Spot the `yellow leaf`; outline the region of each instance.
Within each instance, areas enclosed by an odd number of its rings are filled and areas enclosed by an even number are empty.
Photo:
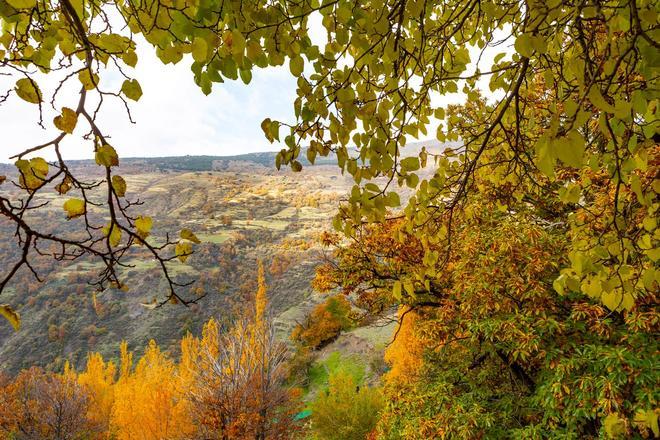
[[[657,437],[660,436],[660,429],[658,421],[658,413],[652,409],[646,410],[641,410],[641,409],[637,411],[634,421],[638,423],[651,430],[656,438]]]
[[[122,233],[120,228],[116,224],[112,223],[107,225],[108,226],[103,227],[102,231],[106,237],[110,237],[109,238],[110,245],[114,247],[118,246],[121,240]]]
[[[118,175],[114,175],[112,178],[112,185],[113,189],[118,197],[124,197],[126,192],[127,186],[125,181],[122,177]]]
[[[415,297],[415,292],[413,282],[410,280],[405,280],[403,284],[403,286],[407,294],[412,297]]]
[[[41,93],[37,84],[32,80],[28,78],[21,78],[16,82],[14,91],[15,90],[18,96],[22,99],[30,103],[39,104],[42,100]]]
[[[632,310],[635,305],[635,300],[632,294],[628,293],[624,293],[622,299],[621,308],[626,310],[628,311]]]
[[[402,296],[402,285],[401,281],[398,280],[394,282],[393,289],[393,295],[396,300],[401,300]]]
[[[149,235],[153,225],[153,221],[151,217],[145,216],[139,216],[135,221],[135,226],[137,230],[137,234],[141,239],[145,239]]]
[[[610,438],[614,438],[619,436],[625,432],[625,421],[620,418],[616,413],[610,413],[604,420],[603,424],[606,433]]]
[[[130,50],[126,52],[125,52],[122,57],[123,61],[128,65],[132,67],[135,67],[138,61],[138,58],[134,50]]]
[[[45,182],[49,169],[48,163],[42,158],[38,157],[28,160],[19,159],[15,164],[21,175],[19,179],[19,183],[21,187],[26,189],[29,191],[33,191],[41,187]]]
[[[177,244],[175,250],[176,255],[181,262],[185,262],[192,253],[192,244],[187,241],[182,241]]]
[[[115,150],[112,146],[106,144],[102,146],[98,147],[95,156],[96,163],[101,166],[110,167],[119,165],[119,161],[118,156]]]
[[[609,309],[613,311],[617,310],[621,307],[622,301],[622,296],[620,292],[616,291],[610,292],[603,292],[601,296],[601,300],[604,305]]]
[[[79,80],[83,86],[87,90],[93,90],[98,85],[99,79],[98,75],[95,73],[90,75],[90,69],[83,69],[78,75]]]
[[[61,115],[56,116],[54,119],[54,125],[62,131],[70,134],[73,133],[77,123],[77,118],[78,116],[75,111],[67,107],[63,107],[62,110]]]
[[[67,218],[72,219],[84,215],[86,211],[85,201],[81,199],[73,198],[68,200],[64,203],[63,207],[67,214]]]
[[[180,237],[183,239],[188,240],[197,244],[200,244],[201,242],[197,237],[190,229],[185,228],[183,229],[182,229],[180,233]]]
[[[2,304],[0,307],[0,315],[7,319],[14,329],[15,331],[19,330],[21,325],[21,321],[19,313],[15,312],[10,306],[6,304]]]
[[[33,8],[36,6],[37,2],[36,0],[7,0],[7,3],[16,9],[24,9]]]

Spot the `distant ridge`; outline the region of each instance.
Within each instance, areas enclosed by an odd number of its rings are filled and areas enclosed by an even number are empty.
[[[195,155],[152,157],[121,157],[122,165],[150,167],[159,170],[182,171],[213,171],[226,169],[233,163],[240,162],[253,164],[271,168],[275,167],[275,159],[278,151],[271,151],[267,152],[257,152],[226,156],[220,155]],[[453,147],[453,144],[443,144],[434,140],[408,143],[403,149],[404,156],[417,155],[423,146],[430,152],[439,153],[446,147]],[[336,157],[332,152],[328,157],[317,156],[313,165],[307,160],[305,151],[301,151],[298,159],[303,166],[324,165],[337,165]],[[82,166],[95,164],[93,159],[84,159],[80,160],[68,160],[68,164]],[[0,162],[0,174],[15,171],[15,167],[10,164]],[[353,155],[357,151],[353,150],[349,154]]]

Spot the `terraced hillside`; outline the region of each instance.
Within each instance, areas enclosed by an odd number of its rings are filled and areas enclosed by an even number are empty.
[[[165,284],[154,261],[142,259],[136,250],[124,271],[130,291],[126,292],[110,289],[97,294],[91,285],[100,267],[98,262],[90,260],[61,263],[45,257],[35,263],[45,282],[38,283],[28,271],[21,272],[0,302],[11,304],[23,316],[23,328],[15,334],[5,322],[0,322],[0,368],[12,372],[33,365],[61,368],[66,359],[76,365],[83,364],[87,351],[99,351],[108,359],[118,355],[118,341],[126,340],[131,348],[139,352],[152,337],[161,346],[175,352],[177,340],[188,331],[199,331],[203,322],[211,315],[227,321],[240,303],[255,291],[256,258],[262,258],[269,270],[268,280],[274,313],[283,317],[277,320],[283,335],[291,326],[287,316],[296,316],[311,292],[309,283],[320,252],[315,240],[318,233],[328,227],[338,201],[349,189],[347,182],[333,166],[318,166],[307,168],[301,173],[278,172],[254,162],[232,163],[221,171],[190,171],[170,170],[133,160],[122,164],[121,173],[127,180],[130,197],[144,202],[140,212],[154,217],[154,239],[187,227],[195,231],[202,242],[192,257],[184,264],[177,261],[169,263],[177,279],[194,281],[191,292],[206,296],[192,307],[169,305],[153,310],[140,305],[162,295]],[[52,229],[75,229],[73,224],[62,220],[62,201],[54,192],[45,196],[49,209],[33,222]],[[13,232],[6,223],[0,223],[0,263],[6,265],[17,255],[10,238]],[[97,167],[82,162],[76,165],[88,172],[91,180]],[[6,184],[3,191],[13,191]]]

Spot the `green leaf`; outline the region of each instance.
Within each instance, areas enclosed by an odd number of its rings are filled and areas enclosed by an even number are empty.
[[[132,100],[137,101],[139,100],[143,93],[140,85],[138,81],[134,79],[129,80],[125,80],[122,85],[121,90],[125,96]]]
[[[107,167],[118,166],[119,164],[119,159],[115,149],[111,146],[107,144],[99,147],[98,148],[95,155],[96,164]]]
[[[396,207],[400,206],[401,203],[399,194],[396,192],[392,191],[387,193],[385,202],[388,207]]]
[[[16,82],[14,91],[15,90],[18,96],[22,99],[30,103],[39,104],[42,100],[42,96],[37,84],[32,80],[28,78],[21,78]]]
[[[292,58],[291,59],[289,65],[290,70],[293,75],[297,77],[301,75],[304,70],[304,61],[302,57],[298,55]]]
[[[191,51],[193,59],[197,62],[202,63],[206,62],[207,59],[208,47],[207,43],[205,39],[199,37],[195,37],[192,43],[191,47]]]
[[[565,137],[553,140],[552,147],[558,158],[567,165],[579,168],[583,165],[583,159],[585,148],[585,143],[584,138],[575,130],[571,130]]]
[[[239,75],[244,84],[246,84],[246,85],[250,83],[252,78],[252,74],[251,70],[250,70],[243,69],[239,70]]]
[[[13,308],[6,304],[0,304],[0,314],[11,324],[15,331],[19,331],[21,324],[20,314],[12,309]]]
[[[415,171],[419,169],[420,167],[420,162],[418,157],[408,157],[401,160],[401,166],[403,170],[408,171]]]
[[[514,45],[516,52],[524,57],[528,58],[533,55],[533,49],[532,40],[531,36],[527,34],[524,34],[519,36],[516,40]]]
[[[255,41],[250,41],[247,45],[247,50],[246,54],[248,59],[253,62],[256,62],[263,54],[262,48],[261,47],[259,43]]]
[[[84,215],[86,211],[86,205],[84,200],[75,198],[73,198],[68,200],[64,203],[63,207],[67,214],[67,219],[72,219]]]
[[[56,116],[53,121],[55,126],[62,131],[70,134],[73,133],[77,123],[78,116],[75,111],[67,107],[63,107],[62,110],[61,115]]]

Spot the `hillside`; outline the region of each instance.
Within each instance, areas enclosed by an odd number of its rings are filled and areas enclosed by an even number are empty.
[[[23,328],[15,334],[4,320],[0,325],[0,368],[12,373],[35,364],[59,370],[65,360],[81,366],[88,351],[99,351],[107,358],[117,357],[119,341],[124,340],[139,353],[150,339],[155,339],[160,346],[176,352],[179,338],[188,331],[197,332],[211,315],[226,323],[238,303],[253,293],[257,258],[263,258],[269,273],[268,281],[273,314],[292,317],[291,307],[299,309],[311,292],[309,284],[320,254],[316,241],[317,234],[328,226],[339,199],[349,188],[347,181],[337,173],[336,167],[318,166],[307,168],[301,173],[277,172],[260,164],[265,155],[249,155],[255,160],[242,160],[221,171],[203,168],[219,159],[198,157],[124,160],[119,170],[128,183],[131,198],[145,202],[140,211],[155,218],[154,236],[162,238],[166,232],[175,233],[184,226],[194,230],[202,242],[192,257],[184,264],[177,261],[170,263],[174,274],[181,280],[194,281],[190,289],[205,297],[190,307],[169,305],[152,311],[142,306],[161,294],[165,286],[154,261],[140,259],[137,253],[124,270],[130,290],[126,292],[112,289],[97,294],[91,284],[100,266],[93,260],[80,260],[73,263],[61,263],[45,257],[35,266],[45,281],[39,284],[28,271],[21,272],[2,299],[18,310],[23,317]],[[56,223],[62,227],[72,227],[50,219],[61,219],[61,202],[53,192],[44,198],[49,204],[42,217],[32,220],[46,227]],[[9,240],[3,240],[1,263],[6,264],[17,255]],[[73,164],[92,178],[98,167],[85,162]],[[290,320],[279,319],[282,336],[291,328]],[[4,237],[11,237],[12,231],[6,223],[0,223],[0,231]],[[203,171],[175,170],[176,166],[205,169]]]

